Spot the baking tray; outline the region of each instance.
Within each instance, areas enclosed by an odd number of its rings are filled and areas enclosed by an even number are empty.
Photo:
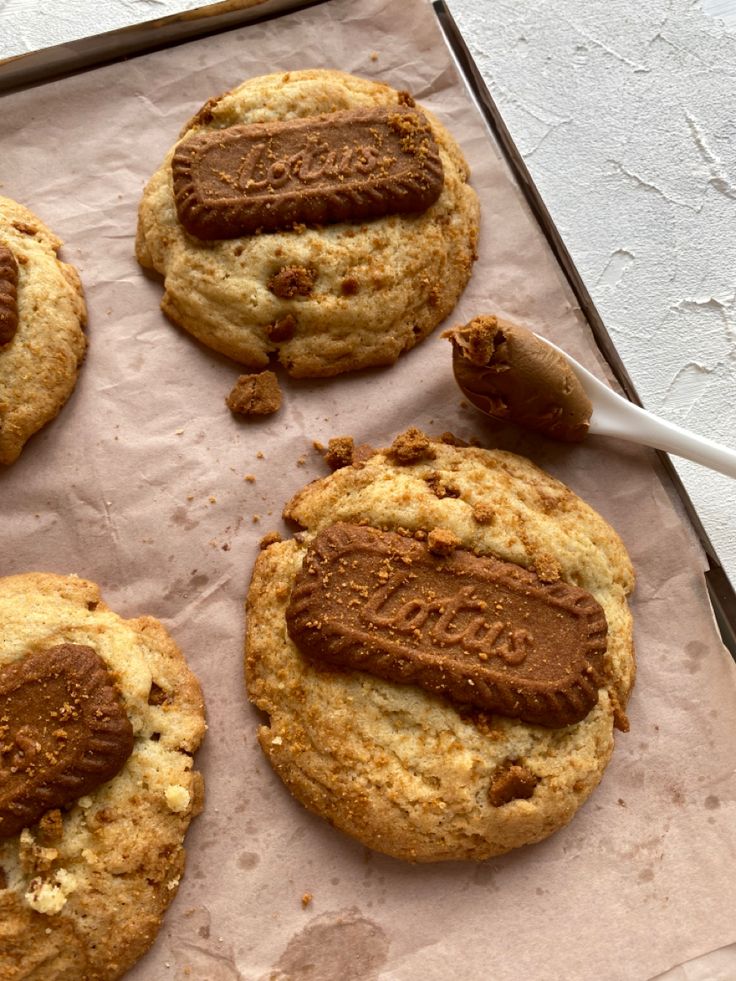
[[[296,11],[308,6],[320,6],[320,4],[306,4],[302,2],[273,2],[269,2],[244,10],[228,12],[227,17],[219,14],[204,18],[198,23],[182,22],[180,18],[168,18],[153,27],[146,25],[139,29],[130,29],[105,36],[105,43],[98,50],[94,48],[94,39],[89,39],[82,45],[84,49],[78,61],[74,59],[74,45],[64,46],[64,51],[39,53],[40,62],[34,66],[26,64],[25,69],[34,69],[23,76],[18,74],[24,58],[8,63],[0,69],[0,86],[4,85],[7,92],[14,88],[25,90],[30,86],[60,75],[81,71],[86,68],[125,58],[135,59],[138,54],[158,48],[165,49],[183,41],[215,34],[222,30],[268,18],[284,12]],[[502,123],[463,46],[461,40],[445,6],[439,3],[433,9],[440,23],[466,83],[487,123],[492,137],[498,146],[503,148],[510,166],[523,193],[539,228],[543,229],[547,241],[580,307],[586,312],[600,350],[606,357],[613,373],[631,396],[635,395],[617,359],[593,306],[579,280],[549,217],[546,213],[536,191],[520,163],[511,141],[505,141]],[[213,779],[211,785],[211,796],[208,808],[206,824],[199,823],[194,827],[190,858],[189,884],[191,888],[197,877],[196,861],[206,861],[205,846],[210,844],[205,837],[207,830],[217,825],[217,779]],[[354,859],[354,850],[330,829],[317,827],[295,807],[289,813],[299,822],[309,822],[310,840],[329,841],[329,848],[344,853],[350,852]],[[174,627],[180,630],[180,624],[171,611],[176,610],[175,596],[157,597],[157,610],[137,606],[134,612],[153,612],[173,620]],[[434,882],[434,872],[409,867],[406,876],[419,887]],[[205,755],[214,750],[218,738],[216,712],[211,713],[212,730],[204,750]],[[142,592],[150,592],[161,580],[146,581],[144,569],[140,561],[134,568],[143,574]],[[484,873],[488,878],[478,879],[490,887],[494,876],[498,875],[498,867],[492,863]],[[635,756],[622,758],[620,749],[617,754],[619,777],[624,770],[623,761],[630,765]],[[517,858],[519,867],[536,860],[530,852]],[[378,856],[373,867],[385,872],[389,867],[388,860],[382,860]],[[733,636],[734,617],[727,608],[725,620]],[[663,483],[674,493],[675,483],[662,471]],[[602,796],[597,796],[597,801],[605,801],[614,787],[609,783]],[[125,577],[117,585],[118,594],[124,596],[126,591]],[[132,367],[134,355],[132,351],[124,366]],[[393,369],[392,380],[400,375],[401,365]],[[697,589],[701,590],[702,582],[698,565]],[[262,786],[264,781],[253,778],[254,787]],[[97,323],[95,333],[101,340],[102,331],[97,335],[97,327],[104,328],[104,323]],[[235,696],[239,704],[242,697],[238,686]],[[168,917],[164,930],[170,930],[172,920]],[[653,720],[644,714],[640,721],[649,723]],[[140,38],[141,48],[136,47],[135,39],[136,34]],[[701,535],[701,541],[708,555],[707,543]],[[95,343],[92,347],[93,356],[99,346]],[[168,122],[165,127],[167,134],[171,128]],[[80,569],[81,574],[89,574],[86,569]],[[583,454],[588,458],[588,450],[582,450]],[[73,407],[65,409],[67,416]],[[541,847],[533,855],[541,854]],[[596,333],[596,323],[601,326]],[[6,74],[12,67],[12,75]],[[625,792],[618,786],[617,792]],[[135,286],[143,285],[136,280]],[[191,343],[187,338],[181,342]],[[711,560],[711,576],[713,571],[713,564]],[[176,449],[171,451],[176,458]],[[177,116],[176,125],[181,123]],[[716,561],[717,570],[721,566]],[[172,346],[175,341],[172,333]],[[595,451],[591,449],[590,454],[594,455]],[[123,460],[123,466],[129,465]],[[615,796],[613,802],[616,811]],[[647,462],[651,456],[646,455]],[[48,456],[50,462],[54,457]],[[139,269],[136,277],[140,277]],[[50,435],[58,436],[58,432]],[[54,444],[59,445],[55,439]]]

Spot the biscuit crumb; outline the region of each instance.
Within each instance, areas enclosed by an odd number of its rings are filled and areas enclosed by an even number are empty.
[[[377,51],[372,51],[370,54],[370,58],[373,62],[377,61],[379,56]]]
[[[282,541],[282,535],[277,531],[273,530],[264,535],[259,542],[259,549],[264,550],[274,543]]]
[[[437,498],[442,499],[446,497],[456,498],[460,497],[460,492],[458,488],[447,482],[445,478],[440,472],[434,471],[424,479],[430,490],[434,493]]]
[[[354,456],[354,439],[350,436],[340,436],[329,439],[327,451],[324,454],[324,459],[328,466],[334,471],[352,464]]]
[[[494,773],[488,795],[490,803],[496,808],[517,799],[527,799],[531,797],[538,782],[538,778],[525,766],[509,761],[497,769]]]
[[[412,108],[416,106],[415,100],[414,99],[409,92],[405,90],[398,91],[398,100],[399,104]]]
[[[622,732],[628,732],[630,727],[628,718],[618,698],[614,692],[609,691],[609,696],[611,700],[613,712],[613,723],[615,728]],[[655,730],[659,731],[656,725]]]
[[[478,502],[473,507],[473,517],[478,524],[487,525],[493,523],[495,516],[495,511],[493,507],[485,502]]]
[[[430,552],[435,555],[440,556],[448,556],[460,545],[460,541],[455,534],[446,529],[437,528],[431,530],[427,537],[427,545]]]
[[[257,480],[256,479],[255,475],[251,474],[246,474],[243,478],[244,481],[249,483],[253,483]]]
[[[389,454],[399,463],[403,464],[416,462],[422,459],[435,459],[436,453],[429,439],[422,431],[415,427],[411,427],[395,438],[389,450]]]
[[[301,904],[303,909],[306,909],[312,902],[313,898],[313,894],[309,893],[310,892],[305,892],[301,898]]]
[[[543,582],[548,583],[553,583],[559,581],[561,577],[561,568],[559,563],[554,557],[547,553],[542,553],[535,557],[534,564],[534,569],[538,578]]]
[[[256,458],[259,459],[265,459],[264,453],[262,451],[258,451],[256,454]]]
[[[181,785],[171,784],[165,789],[165,796],[168,807],[175,813],[180,813],[185,811],[189,808],[191,797],[189,791]]]
[[[266,415],[276,412],[281,406],[282,396],[275,373],[267,370],[257,374],[239,376],[235,386],[225,400],[227,405],[233,413],[245,416],[256,415]]]
[[[295,317],[291,314],[287,314],[286,316],[272,323],[265,329],[269,340],[278,343],[285,342],[292,339],[296,331],[297,321]]]
[[[267,284],[268,290],[278,297],[284,299],[290,299],[296,296],[310,296],[317,277],[316,271],[302,266],[295,265],[284,267],[268,279]]]
[[[47,845],[58,843],[61,839],[63,835],[63,823],[60,809],[54,809],[45,813],[39,822],[38,830],[39,832],[39,839],[42,844]]]

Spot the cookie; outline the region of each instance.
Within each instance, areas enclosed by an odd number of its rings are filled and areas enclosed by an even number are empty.
[[[289,502],[283,515],[301,528],[293,539],[271,543],[258,555],[247,599],[246,680],[250,700],[270,718],[258,733],[260,745],[277,774],[300,803],[373,849],[411,861],[481,860],[542,839],[567,823],[599,782],[613,750],[613,727],[627,728],[624,710],[634,678],[632,628],[627,596],[633,587],[633,570],[621,540],[602,518],[570,490],[520,456],[429,439],[415,429],[399,436],[388,450],[360,453],[329,476],[308,485]],[[570,657],[550,666],[562,646]],[[579,699],[573,676],[586,689]]]
[[[56,416],[73,391],[86,346],[83,328],[86,322],[86,309],[79,277],[74,267],[59,260],[57,255],[62,243],[34,214],[12,200],[0,196],[0,464],[11,464],[17,459],[26,441],[45,424]]]
[[[190,822],[203,806],[203,782],[191,759],[205,732],[203,701],[199,685],[164,626],[150,616],[125,621],[106,607],[95,584],[70,576],[27,574],[0,579],[0,698],[3,708],[0,724],[0,977],[11,979],[37,977],[49,981],[118,979],[152,945],[167,907],[175,895],[184,867],[183,839]]]
[[[163,311],[175,322],[212,348],[252,368],[263,368],[275,357],[293,377],[329,376],[370,366],[391,364],[428,334],[451,312],[470,275],[478,236],[479,206],[462,153],[445,128],[405,92],[332,70],[305,70],[256,78],[205,104],[189,123],[144,192],[140,207],[136,251],[141,264],[164,275]]]

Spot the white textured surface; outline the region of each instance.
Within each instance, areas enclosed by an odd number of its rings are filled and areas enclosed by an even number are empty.
[[[693,0],[650,0],[645,4],[624,0],[527,0],[449,0],[449,5],[613,339],[646,407],[680,424],[736,448],[736,122],[733,112],[736,90],[736,37]],[[736,506],[736,483],[691,464],[677,463],[688,490],[724,564],[736,582],[736,544],[732,516]],[[720,0],[718,12],[725,17],[735,6]]]
[[[109,31],[203,6],[202,0],[0,0],[0,59]]]
[[[732,0],[545,0],[447,0],[647,408],[676,422],[736,448],[736,120],[733,115],[736,87],[736,5]],[[43,0],[0,0],[0,58],[199,6],[199,0]],[[731,515],[736,508],[736,484],[689,463],[677,463],[685,484],[732,580],[736,581],[736,542]]]

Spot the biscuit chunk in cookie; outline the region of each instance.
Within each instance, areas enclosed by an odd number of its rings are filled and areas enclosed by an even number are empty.
[[[301,529],[294,539],[271,543],[256,560],[247,602],[246,679],[249,697],[269,718],[259,729],[259,743],[274,769],[299,802],[371,848],[410,861],[481,860],[542,839],[567,823],[599,782],[613,750],[614,727],[625,728],[622,715],[634,677],[632,626],[626,597],[633,587],[633,569],[620,539],[598,514],[563,485],[520,456],[424,438],[415,430],[389,447],[307,486],[287,504],[284,515]],[[396,452],[409,444],[421,447],[422,453]],[[452,487],[452,494],[436,494],[437,485]]]
[[[62,243],[37,217],[24,207],[8,198],[0,197],[0,464],[11,464],[18,458],[27,440],[38,430],[57,415],[73,391],[86,348],[86,341],[83,329],[86,322],[86,309],[79,277],[74,267],[59,260],[57,255]]]
[[[0,974],[1,978],[88,979],[111,981],[122,976],[152,944],[184,869],[183,838],[192,819],[202,809],[203,785],[192,758],[205,733],[204,709],[200,686],[173,641],[158,621],[147,616],[125,621],[106,607],[95,584],[70,576],[27,574],[0,579],[0,932]]]
[[[305,70],[254,78],[208,103],[185,127],[180,139],[147,185],[140,207],[136,251],[140,263],[164,276],[163,311],[174,321],[210,347],[251,368],[265,368],[273,356],[295,377],[330,376],[366,367],[391,364],[433,330],[450,313],[469,278],[476,252],[479,216],[478,198],[468,183],[469,169],[454,139],[432,115],[389,86],[331,70]]]

